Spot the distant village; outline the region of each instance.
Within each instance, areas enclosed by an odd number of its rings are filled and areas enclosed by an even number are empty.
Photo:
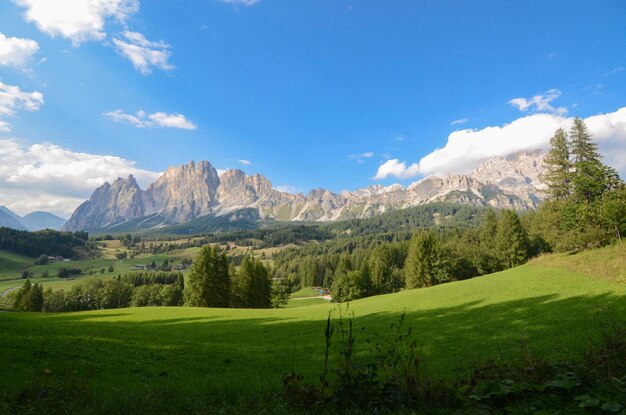
[[[190,268],[192,264],[192,260],[184,260],[179,264],[174,266],[170,266],[167,260],[163,264],[159,266],[154,263],[148,265],[144,264],[136,264],[131,266],[131,270],[154,271],[152,272],[159,271],[184,271]]]
[[[48,260],[50,261],[65,262],[70,262],[71,260],[72,259],[61,257],[63,256],[48,256]]]

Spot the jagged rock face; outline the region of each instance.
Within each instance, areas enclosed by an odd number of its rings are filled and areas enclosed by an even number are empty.
[[[524,208],[536,208],[538,204],[543,198],[542,190],[546,187],[540,180],[540,175],[543,170],[543,162],[545,154],[538,150],[534,151],[524,151],[513,154],[506,157],[495,157],[486,161],[479,166],[470,176],[483,183],[495,185],[501,192],[519,197],[527,206]]]
[[[127,179],[118,178],[110,185],[107,181],[100,187],[95,190],[90,199],[79,206],[71,217],[62,228],[68,230],[93,229],[105,226],[111,224],[144,216],[146,212],[144,206],[142,199],[142,192],[134,178],[131,174]]]
[[[411,184],[406,188],[398,184],[385,187],[377,185],[338,194],[322,189],[314,189],[306,195],[284,193],[273,188],[269,180],[260,175],[248,176],[241,170],[228,170],[219,177],[216,170],[206,161],[170,168],[143,193],[132,176],[125,180],[119,179],[111,185],[106,183],[95,191],[90,200],[79,206],[65,226],[69,230],[94,229],[113,223],[138,218],[151,214],[158,214],[171,223],[183,223],[197,217],[210,214],[225,215],[243,208],[258,209],[260,218],[287,221],[329,221],[358,218],[367,218],[391,210],[397,210],[431,202],[442,201],[499,208],[528,209],[536,208],[542,198],[540,177],[544,155],[540,151],[516,153],[507,157],[495,157],[484,162],[468,175],[448,174],[441,177],[430,176]]]
[[[165,217],[179,223],[187,221],[199,216],[203,216],[212,212],[214,207],[217,203],[216,193],[220,182],[217,172],[209,162],[203,161],[196,163],[191,161],[186,165],[169,168],[155,183],[151,184],[142,196],[146,207],[146,213],[160,213]]]
[[[335,220],[339,217],[341,210],[346,204],[347,200],[344,196],[335,194],[325,189],[314,189],[305,196],[298,200],[299,208],[297,214],[291,219],[297,221],[330,221]]]
[[[242,170],[236,169],[225,171],[220,178],[220,184],[216,191],[217,199],[224,209],[231,210],[250,206],[262,198],[268,196],[274,191],[270,182],[264,177],[258,174],[251,176],[247,176]]]

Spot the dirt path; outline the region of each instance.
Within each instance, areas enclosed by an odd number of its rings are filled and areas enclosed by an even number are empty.
[[[322,295],[324,296],[319,296],[301,297],[293,298],[293,300],[304,300],[309,299],[322,298],[331,302],[332,298],[330,295]]]
[[[20,288],[19,286],[15,286],[17,287],[13,287],[6,289],[0,293],[0,297],[2,297],[11,292],[12,291],[16,290]]]

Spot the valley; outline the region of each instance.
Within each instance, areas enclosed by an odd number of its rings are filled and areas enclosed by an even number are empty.
[[[626,62],[626,1],[457,1],[83,0],[0,0],[0,415],[595,415],[626,414]]]
[[[190,397],[198,410],[218,409],[236,412],[252,405],[251,397],[279,392],[283,375],[294,369],[312,383],[321,369],[325,321],[329,313],[334,322],[342,315],[354,314],[358,356],[368,356],[367,341],[384,338],[390,324],[406,312],[406,328],[410,327],[431,373],[448,380],[462,379],[474,365],[503,356],[511,363],[523,359],[520,342],[533,353],[554,359],[579,358],[604,322],[626,318],[625,286],[605,278],[573,272],[563,267],[568,262],[562,258],[547,256],[539,261],[495,274],[425,289],[412,290],[355,301],[347,307],[326,303],[274,310],[253,310],[182,308],[139,308],[52,315],[5,313],[0,320],[0,330],[4,333],[3,346],[0,350],[3,372],[14,375],[0,379],[0,386],[5,393],[17,393],[23,384],[49,385],[74,397],[64,403],[67,410],[93,408],[89,402],[98,402],[98,408],[117,411],[124,407],[136,411],[156,405],[175,411],[187,406]],[[626,269],[624,248],[611,247],[597,252],[587,258],[619,255],[621,270]],[[340,356],[334,348],[330,357],[334,363]],[[158,395],[167,390],[167,401]]]

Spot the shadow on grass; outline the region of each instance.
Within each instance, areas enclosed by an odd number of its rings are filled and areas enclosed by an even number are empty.
[[[249,310],[249,318],[227,318],[206,311],[207,316],[160,318],[132,321],[109,321],[118,317],[132,317],[133,312],[120,310],[115,312],[47,315],[10,313],[0,316],[0,371],[5,374],[0,378],[0,390],[17,393],[46,370],[47,382],[62,382],[67,375],[89,380],[84,383],[93,391],[112,394],[142,385],[168,385],[187,397],[217,392],[231,396],[280,390],[284,373],[295,370],[314,383],[321,371],[326,313],[320,308],[304,322],[286,318],[277,311],[255,317],[255,311]],[[429,369],[445,379],[452,380],[464,376],[469,368],[488,359],[502,357],[513,362],[519,357],[520,342],[524,342],[536,355],[554,359],[580,356],[605,320],[626,320],[626,302],[623,297],[607,294],[560,299],[553,294],[494,304],[484,304],[475,301],[456,306],[407,312],[405,326],[413,328],[413,335],[424,352]],[[361,307],[355,306],[356,351],[369,356],[367,341],[383,341],[388,338],[390,324],[398,321],[400,313],[361,313]],[[332,349],[331,366],[338,360],[339,350]]]

